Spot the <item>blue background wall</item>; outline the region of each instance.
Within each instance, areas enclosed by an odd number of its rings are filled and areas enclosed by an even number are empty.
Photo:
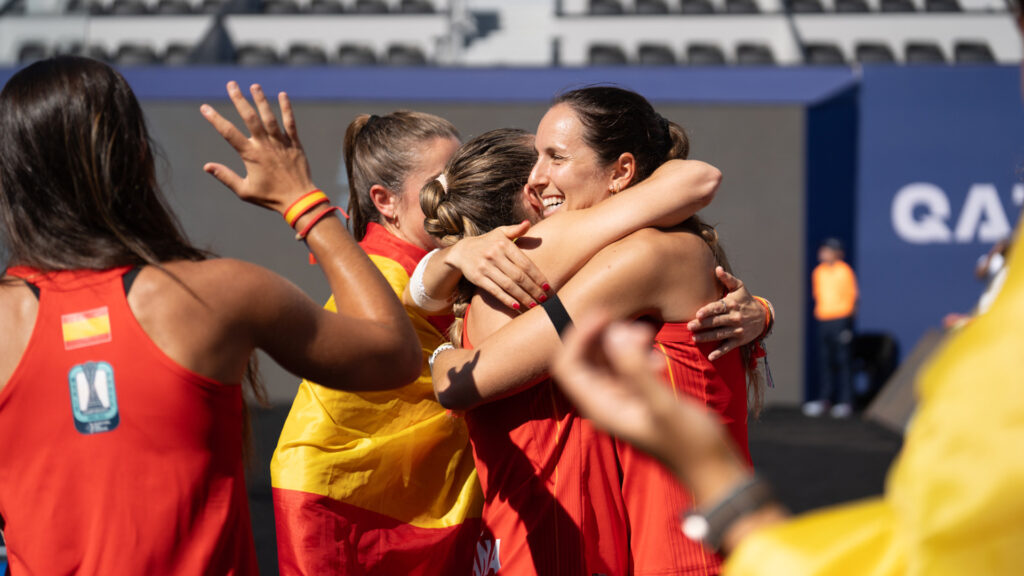
[[[1024,113],[1021,102],[1019,69],[1012,67],[937,67],[915,68],[879,67],[865,69],[860,84],[860,128],[855,267],[861,283],[861,300],[858,329],[891,331],[898,337],[904,358],[927,328],[938,328],[945,313],[970,311],[984,287],[972,274],[977,260],[1017,219],[1024,188],[1014,197],[1013,190],[1024,166]],[[906,188],[917,182],[926,186]]]

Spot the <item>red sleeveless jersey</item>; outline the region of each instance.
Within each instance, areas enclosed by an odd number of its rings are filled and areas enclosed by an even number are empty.
[[[256,574],[257,568],[243,474],[242,451],[243,402],[239,385],[225,385],[195,374],[172,361],[152,342],[135,319],[127,303],[121,277],[129,268],[41,273],[20,266],[7,271],[39,287],[39,309],[33,333],[18,366],[0,394],[0,508],[12,574],[144,574],[149,575]]]
[[[680,514],[693,506],[692,494],[659,462],[625,442],[616,440],[617,448],[623,471],[622,492],[629,520],[633,574],[640,576],[666,575],[703,576],[718,574],[721,569],[721,557],[708,552],[699,544],[684,537],[680,524]],[[712,363],[706,356],[718,346],[717,342],[696,344],[685,323],[665,323],[656,335],[654,347],[664,355],[666,381],[678,395],[685,394],[705,405],[709,411],[716,413],[726,428],[745,461],[751,465],[747,437],[747,405],[746,376],[739,350],[734,350]]]
[[[473,576],[564,576],[623,575],[628,573],[628,549],[625,512],[619,489],[619,473],[613,440],[582,417],[549,378],[514,395],[468,410],[465,415],[484,497],[483,519],[484,529],[478,544]],[[464,324],[463,346],[472,349]]]

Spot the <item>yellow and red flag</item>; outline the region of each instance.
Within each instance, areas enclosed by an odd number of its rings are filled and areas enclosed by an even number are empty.
[[[471,573],[480,524],[482,497],[464,420],[441,407],[435,399],[426,358],[447,338],[441,334],[450,318],[429,318],[410,308],[409,314],[421,342],[424,358],[421,377],[402,388],[380,392],[345,392],[302,381],[271,463],[280,574],[339,574],[423,576]],[[417,262],[425,253],[371,224],[362,245],[396,292],[401,295]],[[325,308],[336,310],[333,297]]]
[[[111,341],[111,328],[108,307],[104,306],[97,308],[70,314],[61,315],[62,331],[65,350],[71,350]]]

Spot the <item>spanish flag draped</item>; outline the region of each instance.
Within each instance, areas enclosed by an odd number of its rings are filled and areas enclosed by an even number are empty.
[[[480,528],[481,494],[464,421],[441,407],[435,400],[427,362],[430,352],[447,339],[443,334],[452,317],[425,317],[411,309],[407,311],[419,336],[424,356],[422,375],[414,382],[399,389],[380,392],[342,392],[303,381],[285,424],[271,464],[280,569],[282,574],[433,575],[470,574]],[[397,238],[372,222],[361,245],[398,294],[402,294],[414,268],[426,252]],[[335,311],[333,296],[325,308]]]

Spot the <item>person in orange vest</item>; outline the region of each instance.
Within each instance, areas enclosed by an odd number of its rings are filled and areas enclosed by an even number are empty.
[[[814,314],[817,324],[819,367],[819,397],[804,404],[803,414],[813,417],[822,416],[827,409],[832,417],[845,418],[852,414],[852,359],[853,321],[858,295],[857,281],[854,271],[843,259],[844,255],[842,244],[837,238],[828,238],[821,245],[818,252],[819,264],[812,273],[812,289],[815,302]]]

